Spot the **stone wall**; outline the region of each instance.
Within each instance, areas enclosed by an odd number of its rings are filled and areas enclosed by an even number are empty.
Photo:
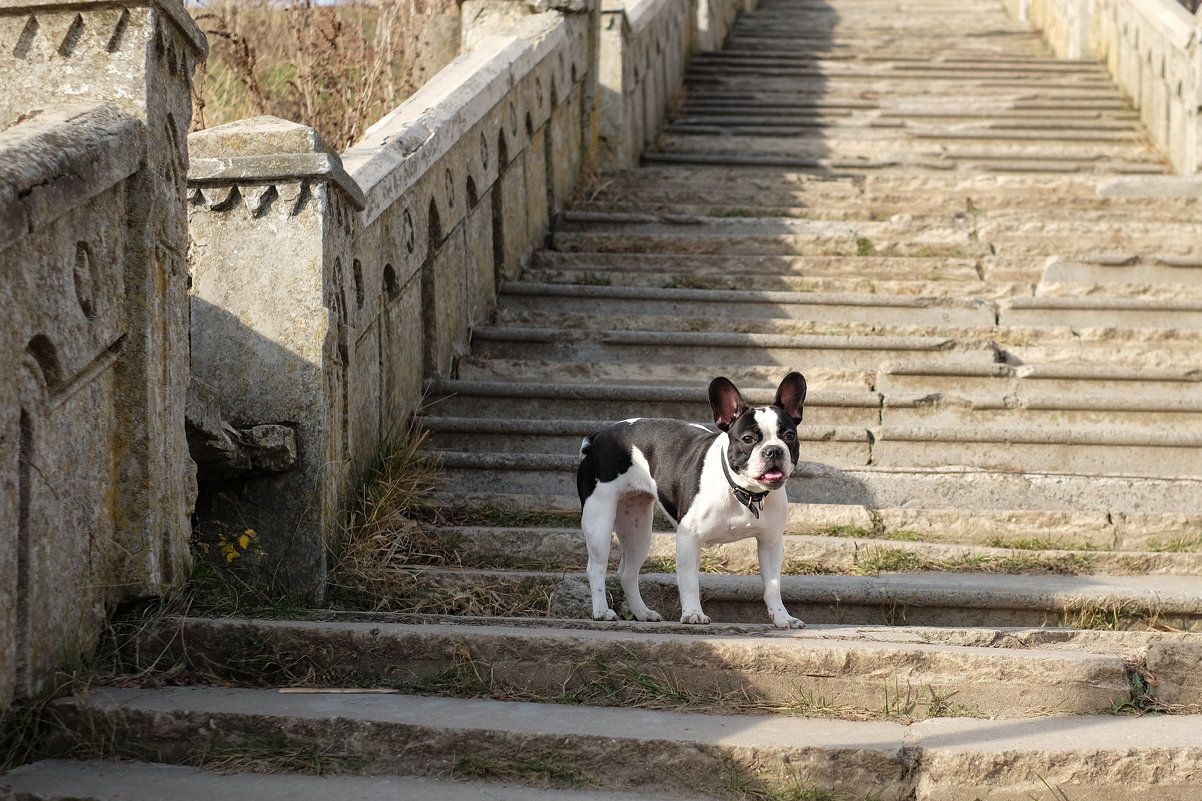
[[[197,133],[189,137],[193,375],[214,389],[232,426],[284,425],[295,431],[298,468],[283,474],[202,482],[198,516],[209,538],[254,529],[262,552],[240,556],[238,566],[279,591],[316,598],[324,589],[328,537],[341,523],[353,479],[377,458],[382,444],[402,434],[421,401],[424,378],[453,375],[474,327],[491,315],[500,283],[515,279],[548,230],[550,221],[599,161],[618,167],[633,163],[657,130],[681,79],[690,42],[722,43],[740,0],[640,0],[603,9],[578,0],[558,4],[512,0],[466,0],[462,7],[464,52],[339,158],[311,129],[273,118],[247,120]]]
[[[1113,78],[1138,110],[1155,144],[1168,156],[1175,170],[1182,174],[1196,174],[1202,170],[1202,124],[1199,119],[1199,108],[1202,103],[1202,47],[1198,20],[1175,0],[1006,0],[1007,7],[1017,18],[1028,19],[1040,29],[1059,58],[1104,60]]]
[[[109,608],[123,600],[158,593],[178,578],[187,556],[195,478],[183,429],[188,378],[186,236],[182,199],[191,71],[207,45],[179,4],[169,2],[18,2],[0,1],[0,241],[4,277],[0,298],[0,527],[0,704],[45,690],[61,662],[90,648]]]
[[[491,313],[499,282],[514,278],[547,231],[550,216],[573,192],[594,151],[596,14],[581,12],[516,13],[466,34],[472,46],[407,101],[369,129],[363,139],[339,158],[311,129],[272,118],[256,118],[192,134],[189,178],[193,284],[192,361],[194,375],[215,388],[233,425],[284,424],[295,430],[299,468],[277,475],[205,484],[198,513],[213,533],[254,529],[262,552],[238,560],[278,590],[316,598],[324,589],[327,536],[340,522],[353,477],[373,463],[383,443],[402,434],[421,400],[423,377],[451,375],[473,328]],[[464,14],[479,26],[488,15]]]
[[[680,87],[687,59],[692,52],[718,49],[722,46],[739,9],[754,10],[754,0],[604,0],[602,10],[599,75],[600,134],[607,167],[632,166],[657,134]]]

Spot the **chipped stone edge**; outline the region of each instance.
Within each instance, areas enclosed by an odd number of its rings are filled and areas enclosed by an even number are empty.
[[[125,114],[110,103],[58,106],[0,133],[0,250],[49,225],[136,172],[145,156],[145,127],[141,121]]]
[[[390,207],[459,142],[464,135],[510,93],[515,83],[555,50],[572,46],[560,14],[529,15],[514,23],[510,35],[487,37],[473,50],[459,56],[408,99],[369,128],[361,140],[344,153],[342,160],[349,177],[361,187],[366,201],[363,223],[367,226]]]

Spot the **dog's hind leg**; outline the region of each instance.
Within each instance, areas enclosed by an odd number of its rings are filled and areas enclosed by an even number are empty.
[[[647,606],[642,599],[639,586],[639,572],[650,550],[654,501],[652,496],[642,493],[624,496],[618,503],[615,527],[621,546],[621,559],[619,569],[619,576],[630,610],[639,621],[662,621],[661,615]]]
[[[608,605],[605,582],[615,518],[616,504],[613,498],[595,492],[585,500],[582,511],[581,524],[588,553],[587,575],[589,580],[593,619],[598,620],[617,620],[617,614]]]

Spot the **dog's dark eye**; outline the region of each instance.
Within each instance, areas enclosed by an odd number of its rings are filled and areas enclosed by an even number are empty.
[[[742,436],[742,442],[746,444],[751,444],[755,442],[755,437],[749,434]]]
[[[796,438],[796,433],[793,431],[789,431],[784,434],[784,440],[790,442],[794,441]]]

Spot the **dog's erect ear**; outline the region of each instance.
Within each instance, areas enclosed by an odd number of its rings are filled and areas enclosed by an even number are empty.
[[[727,431],[733,423],[748,407],[739,391],[731,381],[723,376],[713,379],[709,387],[709,398],[713,413],[715,422],[721,431]]]
[[[801,373],[795,371],[788,374],[782,381],[778,388],[773,405],[779,408],[797,424],[801,422],[803,413],[803,404],[806,396],[807,388],[806,381]]]

